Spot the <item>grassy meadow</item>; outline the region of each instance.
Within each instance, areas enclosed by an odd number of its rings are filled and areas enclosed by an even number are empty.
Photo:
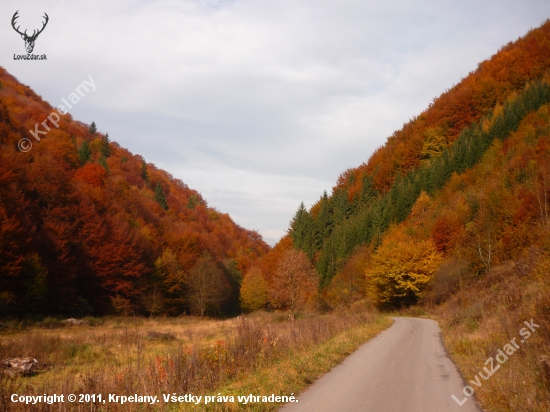
[[[0,373],[0,411],[49,411],[80,410],[100,411],[183,410],[277,410],[281,403],[253,403],[246,406],[237,404],[237,395],[295,395],[321,375],[340,362],[360,345],[391,324],[391,320],[360,305],[354,309],[326,314],[303,314],[294,321],[288,321],[288,314],[259,312],[225,320],[189,317],[167,318],[90,318],[82,325],[69,325],[60,320],[47,319],[35,324],[3,320],[0,333],[0,359],[15,357],[34,357],[40,362],[37,372],[29,376],[11,376]],[[219,395],[235,396],[235,403],[194,404],[182,402],[164,402],[162,395]],[[10,398],[13,393],[22,395],[65,394],[65,402],[53,404],[39,403],[31,406],[11,402]],[[108,403],[108,394],[130,396],[135,394],[157,396],[160,401],[151,405],[147,403]],[[67,394],[102,394],[106,402],[67,403]]]

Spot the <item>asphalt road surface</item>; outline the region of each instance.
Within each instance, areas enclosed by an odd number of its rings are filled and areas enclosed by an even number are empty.
[[[362,346],[342,363],[324,375],[298,397],[299,403],[286,404],[280,411],[285,412],[457,412],[478,412],[482,411],[473,397],[469,397],[461,406],[450,396],[454,395],[460,401],[466,398],[463,392],[464,382],[444,349],[438,324],[432,320],[413,318],[395,318],[395,324]]]

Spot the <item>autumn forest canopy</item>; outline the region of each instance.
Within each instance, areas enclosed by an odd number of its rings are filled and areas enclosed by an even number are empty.
[[[54,108],[0,67],[0,316],[72,315],[221,315],[261,309],[298,311],[303,308],[326,310],[365,299],[381,309],[408,306],[420,301],[443,302],[466,280],[485,276],[495,266],[550,247],[549,205],[550,191],[550,20],[525,36],[505,46],[400,129],[361,166],[344,171],[329,194],[325,192],[311,208],[299,205],[286,237],[270,249],[258,233],[237,226],[228,215],[210,207],[197,191],[117,144],[94,123],[86,125],[67,116],[26,154],[18,149],[18,142],[51,113]]]
[[[3,315],[63,314],[78,316],[114,313],[129,314],[233,313],[239,310],[238,296],[240,279],[253,262],[269,249],[258,233],[241,228],[227,215],[209,207],[197,191],[111,141],[108,134],[99,133],[94,123],[88,126],[64,116],[58,129],[53,129],[27,153],[18,152],[17,142],[51,113],[52,108],[31,90],[2,70],[0,76],[0,311]]]

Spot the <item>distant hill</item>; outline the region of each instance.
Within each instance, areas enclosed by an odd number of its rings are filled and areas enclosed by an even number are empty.
[[[126,150],[92,127],[73,120],[70,115],[62,116],[59,128],[53,128],[37,142],[29,132],[48,117],[54,108],[0,67],[0,315],[30,315],[63,314],[76,316],[109,314],[163,314],[232,312],[238,310],[238,290],[241,277],[253,261],[267,252],[269,247],[257,232],[246,230],[234,223],[228,215],[209,207],[200,194],[169,174]],[[21,152],[18,142],[27,137],[34,145],[29,152]],[[210,285],[205,293],[203,285]]]

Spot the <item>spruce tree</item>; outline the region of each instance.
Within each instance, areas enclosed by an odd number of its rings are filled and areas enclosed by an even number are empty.
[[[325,239],[327,239],[330,234],[332,230],[333,223],[332,219],[332,215],[329,204],[327,192],[325,190],[320,201],[320,206],[316,221],[315,220],[316,228],[316,237],[315,242],[316,250],[320,250],[323,246]]]
[[[97,129],[96,125],[94,121],[93,120],[89,128],[89,133],[93,135],[97,133]]]
[[[103,156],[101,156],[99,160],[99,164],[103,167],[104,167],[108,174],[110,174],[110,171],[106,161],[106,158]]]
[[[102,155],[106,158],[108,158],[111,154],[111,150],[109,137],[108,132],[103,138],[102,136],[101,142],[100,151]]]
[[[167,210],[168,206],[166,200],[162,187],[159,182],[156,184],[154,198],[157,203],[165,210]]]
[[[84,164],[88,162],[91,156],[91,152],[89,144],[87,140],[84,140],[78,151],[78,153],[81,163]]]
[[[315,221],[307,210],[302,201],[291,223],[291,228],[290,233],[293,240],[293,244],[296,249],[303,250],[310,259],[312,259],[315,251],[317,250],[315,246],[316,230]]]
[[[303,202],[302,201],[292,220],[291,225],[290,233],[293,240],[293,244],[295,248],[299,249],[303,248],[306,235],[305,230],[306,223],[305,220],[305,215],[308,213]]]
[[[142,160],[141,175],[142,179],[147,182],[149,182],[149,177],[147,169],[147,165],[145,161],[146,160]]]

